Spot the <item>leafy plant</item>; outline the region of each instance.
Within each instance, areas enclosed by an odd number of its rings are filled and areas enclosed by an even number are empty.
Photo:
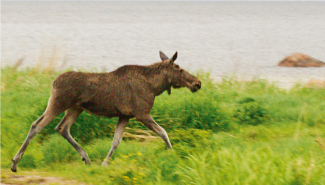
[[[175,150],[177,154],[184,158],[196,151],[201,150],[203,150],[209,147],[210,139],[212,136],[212,132],[208,130],[190,129],[185,130],[181,129],[178,129],[173,131],[170,137],[170,140],[173,145],[173,149]]]
[[[237,110],[234,116],[234,117],[238,119],[240,124],[257,125],[265,123],[270,119],[270,116],[268,114],[267,109],[263,107],[260,103],[255,100],[255,99],[249,97],[241,100],[238,103],[239,108]]]

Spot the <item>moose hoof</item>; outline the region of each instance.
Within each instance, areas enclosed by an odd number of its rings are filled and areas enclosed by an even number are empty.
[[[100,165],[103,167],[107,167],[109,163],[106,161],[102,161],[104,162]]]
[[[101,166],[105,167],[109,165],[110,158],[108,159],[105,158],[101,165]]]
[[[14,160],[11,166],[11,171],[13,172],[17,172],[17,167],[15,162]]]
[[[86,165],[90,165],[91,163],[89,159],[90,158],[82,158],[82,161],[86,161],[85,162]]]

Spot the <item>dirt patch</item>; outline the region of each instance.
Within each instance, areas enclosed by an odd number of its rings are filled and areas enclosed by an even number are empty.
[[[44,176],[38,175],[34,175],[34,172],[31,172],[31,175],[26,172],[23,174],[15,175],[17,174],[11,174],[11,172],[1,171],[1,185],[85,185],[87,184],[83,183],[73,180],[68,180],[63,178],[55,177]]]

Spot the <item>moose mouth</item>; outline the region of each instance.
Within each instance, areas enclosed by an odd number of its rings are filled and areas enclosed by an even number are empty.
[[[201,82],[198,82],[196,83],[189,88],[191,91],[193,93],[197,91],[201,88]]]
[[[189,83],[187,83],[183,85],[177,84],[173,84],[172,87],[176,89],[177,88],[186,87],[193,93],[197,91],[201,88],[201,82],[199,81],[200,82],[196,82],[192,85],[189,85]]]

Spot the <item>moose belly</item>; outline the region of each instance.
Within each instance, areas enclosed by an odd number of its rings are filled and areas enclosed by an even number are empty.
[[[131,116],[131,111],[119,110],[118,107],[114,106],[110,104],[102,105],[98,105],[95,103],[91,102],[87,102],[85,103],[81,103],[80,106],[83,110],[91,114],[98,115],[98,116],[111,117],[129,116]]]

